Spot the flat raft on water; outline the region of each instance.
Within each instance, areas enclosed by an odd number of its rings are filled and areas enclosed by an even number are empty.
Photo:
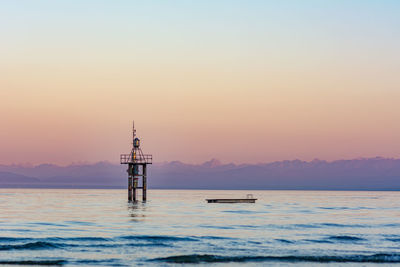
[[[207,199],[205,200],[209,203],[256,203],[254,202],[258,199],[254,198],[250,193],[249,195],[248,193],[247,198],[239,199]]]
[[[258,199],[207,199],[205,200],[209,203],[256,203],[254,202]]]

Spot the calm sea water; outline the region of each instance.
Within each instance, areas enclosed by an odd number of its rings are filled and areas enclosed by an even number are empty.
[[[306,266],[315,265],[378,265],[383,263],[400,264],[400,192],[349,192],[327,191],[222,191],[178,190],[150,190],[147,203],[129,204],[126,200],[127,194],[125,190],[65,190],[43,189],[0,189],[0,264],[53,265],[80,266],[84,265],[127,266],[137,265],[150,266],[164,266],[186,264],[225,266],[296,265]],[[258,200],[256,204],[207,204],[205,198],[242,198],[248,193],[252,193]]]

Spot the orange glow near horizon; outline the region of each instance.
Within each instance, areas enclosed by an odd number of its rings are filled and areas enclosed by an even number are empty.
[[[363,10],[356,19],[349,14],[320,5],[319,10],[330,13],[330,17],[323,18],[304,7],[285,22],[280,16],[266,18],[261,10],[275,9],[279,11],[281,7],[254,2],[241,12],[239,4],[231,4],[220,16],[211,2],[209,7],[184,6],[189,13],[196,11],[192,18],[167,8],[157,7],[154,20],[141,16],[131,16],[127,10],[109,10],[103,5],[92,11],[108,15],[107,19],[90,12],[88,18],[72,8],[66,11],[54,3],[40,18],[30,13],[33,6],[24,7],[26,27],[9,16],[0,16],[9,28],[3,31],[5,39],[0,43],[2,58],[0,65],[0,164],[29,162],[34,164],[108,161],[117,162],[120,154],[130,151],[131,121],[134,120],[145,153],[152,153],[156,162],[177,160],[196,164],[216,157],[223,162],[251,163],[290,159],[310,160],[317,158],[329,160],[363,157],[400,157],[400,110],[399,106],[400,90],[399,18],[394,10],[400,7],[395,3],[386,10]],[[20,8],[9,3],[8,12],[15,12]],[[142,3],[136,12],[150,12]],[[341,8],[350,12],[352,8],[343,2]],[[69,15],[76,15],[76,20],[70,21]],[[133,7],[126,3],[128,10]]]

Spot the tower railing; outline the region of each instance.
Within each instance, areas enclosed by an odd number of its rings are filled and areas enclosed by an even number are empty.
[[[152,155],[146,154],[142,154],[144,155],[137,154],[135,158],[134,159],[132,154],[121,154],[120,157],[120,163],[123,164],[135,163],[140,164],[152,164]]]

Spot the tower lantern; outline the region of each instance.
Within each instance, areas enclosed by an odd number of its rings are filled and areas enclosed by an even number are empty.
[[[140,147],[140,139],[136,137],[136,131],[133,124],[133,139],[132,137],[133,144],[132,149],[130,154],[120,154],[120,163],[128,165],[127,171],[128,175],[128,201],[137,202],[137,190],[142,188],[142,200],[145,201],[147,200],[147,164],[152,164],[152,155],[147,154],[143,154],[143,153]],[[139,186],[140,177],[142,182],[142,186]]]

